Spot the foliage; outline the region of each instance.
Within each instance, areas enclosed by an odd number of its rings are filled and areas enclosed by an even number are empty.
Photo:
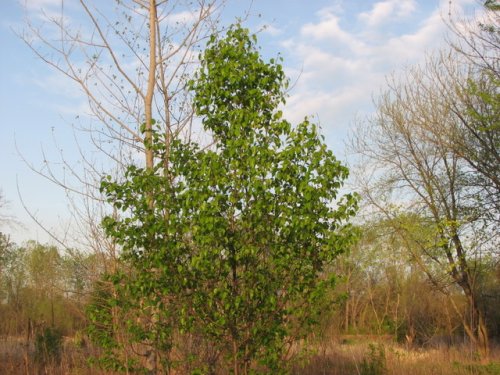
[[[37,334],[35,341],[35,358],[37,362],[44,363],[55,362],[59,362],[61,358],[62,342],[62,335],[61,331],[56,328],[52,327],[46,327],[43,331]]]
[[[86,308],[86,314],[91,323],[87,328],[87,332],[94,343],[98,344],[102,352],[99,358],[91,358],[91,362],[108,371],[123,371],[126,369],[132,371],[136,370],[135,363],[117,355],[117,351],[120,347],[120,343],[116,340],[114,336],[120,329],[124,319],[126,319],[125,315],[120,315],[114,312],[123,313],[124,309],[117,309],[117,301],[126,301],[126,298],[114,298],[112,292],[115,290],[109,282],[109,280],[103,280],[95,283],[92,293],[92,297]]]
[[[450,302],[457,315],[461,315],[462,325],[472,342],[480,348],[483,356],[487,357],[489,348],[484,309],[478,304],[479,296],[476,286],[479,271],[475,266],[475,260],[494,253],[498,236],[499,207],[498,202],[499,182],[498,125],[498,95],[492,74],[480,74],[482,68],[452,52],[443,52],[430,57],[425,63],[408,69],[401,78],[392,78],[388,89],[378,100],[376,115],[359,127],[355,144],[356,151],[363,157],[366,178],[364,182],[365,197],[381,216],[390,222],[395,233],[405,242],[411,258],[436,289],[446,295],[452,294],[452,285],[460,287],[467,299],[467,314]]]
[[[500,9],[500,5],[498,2],[498,0],[487,0],[484,2],[484,6],[490,10],[495,11],[499,11]]]
[[[123,258],[131,268],[129,272],[113,276],[116,285],[130,292],[129,312],[141,306],[141,314],[129,328],[135,340],[158,351],[175,330],[199,333],[216,348],[234,373],[260,371],[277,373],[284,370],[282,360],[287,344],[305,335],[321,314],[318,308],[335,282],[335,277],[325,271],[335,258],[352,244],[356,235],[348,220],[356,212],[356,196],[349,194],[339,198],[339,191],[348,172],[326,147],[317,127],[306,119],[294,128],[283,118],[279,106],[285,102],[283,93],[287,82],[278,58],[264,63],[255,45],[256,38],[240,27],[231,27],[223,40],[213,36],[201,58],[201,69],[190,85],[194,93],[194,108],[202,118],[204,130],[213,136],[214,144],[209,150],[193,142],[173,141],[168,148],[156,132],[149,147],[154,150],[157,162],[152,170],[129,166],[124,181],[113,181],[110,176],[102,181],[102,190],[116,209],[124,213],[124,218],[108,217],[103,222],[107,234],[123,247]]]
[[[465,369],[469,374],[480,375],[496,375],[500,374],[500,362],[492,362],[487,364],[477,363],[473,364],[467,363],[469,364],[463,364],[458,362],[454,362],[453,364],[455,368],[460,369]]]
[[[49,324],[59,329],[66,335],[82,328],[85,324],[82,312],[83,305],[86,301],[85,294],[91,289],[88,280],[96,260],[92,257],[80,253],[81,266],[75,268],[81,271],[83,266],[87,269],[75,278],[88,282],[75,282],[74,265],[76,261],[74,256],[77,252],[63,254],[53,246],[43,245],[33,241],[29,241],[21,246],[9,241],[6,235],[0,235],[0,296],[2,303],[0,303],[0,314],[3,318],[0,324],[0,335],[21,335],[31,337],[27,331],[35,333],[38,329]]]
[[[9,240],[8,236],[0,232],[0,298],[7,301],[7,303],[17,304],[17,303],[22,285],[26,276],[23,266],[24,260],[24,252],[16,248],[15,244]]]
[[[360,367],[362,375],[383,375],[387,374],[386,358],[385,353],[385,347],[381,344],[369,344],[369,352],[368,359],[364,358],[362,362]]]

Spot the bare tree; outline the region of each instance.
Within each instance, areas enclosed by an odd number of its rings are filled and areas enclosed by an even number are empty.
[[[59,170],[43,155],[44,164],[40,167],[26,161],[34,171],[65,189],[72,211],[76,237],[92,250],[102,250],[106,242],[101,235],[100,218],[107,212],[99,191],[100,179],[107,174],[120,175],[128,164],[145,164],[149,169],[153,164],[153,154],[150,148],[153,127],[163,134],[167,146],[174,138],[192,135],[193,119],[189,93],[186,87],[206,37],[221,28],[218,19],[226,0],[163,0],[131,0],[111,2],[84,0],[69,2],[61,0],[58,12],[43,12],[43,22],[27,13],[26,28],[20,36],[39,58],[74,83],[86,99],[87,113],[82,113],[75,128],[77,142],[75,150],[80,156],[80,168],[68,161],[68,156],[61,152],[59,164],[64,168]],[[115,246],[107,245],[108,256],[116,253]],[[57,238],[65,243],[66,238]]]
[[[470,181],[477,187],[481,187],[481,199],[487,210],[492,210],[497,219],[500,211],[500,96],[498,89],[500,82],[500,7],[497,1],[483,1],[482,12],[475,18],[453,20],[450,16],[448,25],[451,32],[448,42],[452,51],[436,60],[426,76],[434,81],[436,88],[434,92],[446,99],[446,104],[457,120],[446,127],[429,129],[436,141],[445,145],[449,150],[465,161],[474,173]]]
[[[104,216],[114,214],[106,204],[99,190],[101,179],[107,175],[121,176],[128,165],[133,164],[153,168],[152,134],[162,134],[168,152],[170,143],[176,138],[193,136],[193,115],[190,94],[185,86],[195,69],[198,57],[207,37],[220,29],[219,17],[226,0],[118,0],[114,2],[85,0],[73,2],[61,0],[58,12],[44,12],[41,23],[37,17],[27,17],[25,31],[19,35],[39,58],[75,85],[86,99],[87,113],[83,113],[75,130],[77,140],[75,151],[79,154],[81,167],[76,167],[63,152],[60,156],[63,171],[59,170],[43,155],[44,162],[41,167],[28,163],[33,170],[65,190],[69,204],[73,223],[71,233],[62,238],[47,228],[47,232],[63,245],[83,248],[100,256],[102,268],[106,273],[114,273],[120,266],[118,245],[104,235],[100,223]],[[148,342],[141,348],[130,346],[124,332],[117,332],[117,341],[123,345],[123,354],[151,363],[151,371],[158,371],[159,352],[151,349]],[[121,327],[119,308],[114,307],[111,312],[115,327]],[[112,284],[100,283],[106,291],[116,294]],[[153,310],[148,318],[154,321],[156,315]],[[165,166],[169,166],[167,151]],[[31,216],[43,226],[42,222]]]
[[[483,356],[488,357],[488,336],[484,314],[478,300],[479,293],[477,280],[479,270],[476,266],[487,252],[493,252],[499,237],[495,225],[498,214],[490,215],[488,210],[483,210],[477,199],[483,188],[472,183],[470,176],[481,173],[463,156],[462,147],[452,144],[463,126],[468,115],[468,108],[463,96],[469,82],[475,82],[467,64],[457,67],[451,54],[441,54],[430,58],[425,65],[409,68],[402,77],[392,77],[389,81],[389,89],[383,93],[377,103],[377,114],[359,126],[353,141],[353,147],[362,159],[364,175],[360,175],[360,183],[364,190],[364,196],[373,207],[391,221],[394,227],[408,243],[407,249],[413,249],[411,256],[435,287],[447,295],[454,286],[460,287],[467,300],[468,310],[464,313],[455,305],[457,313],[461,316],[464,329],[472,342],[480,349]],[[454,152],[456,146],[461,152]]]
[[[20,226],[20,224],[17,219],[13,215],[9,214],[9,202],[6,198],[2,190],[0,188],[0,228],[4,226]]]

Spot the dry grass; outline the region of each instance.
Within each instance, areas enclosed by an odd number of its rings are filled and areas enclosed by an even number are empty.
[[[293,370],[293,375],[454,375],[500,375],[500,347],[493,348],[490,363],[479,363],[472,352],[466,347],[445,347],[430,349],[420,349],[410,350],[390,342],[373,340],[373,338],[357,337],[342,342],[334,341],[328,344],[322,343],[309,346],[314,353],[307,363],[296,364]],[[96,352],[87,345],[78,345],[71,339],[66,338],[63,347],[60,361],[51,363],[36,363],[34,356],[34,346],[27,347],[21,338],[0,338],[0,374],[55,375],[71,374],[78,375],[90,375],[111,374],[89,367],[87,360]]]
[[[370,342],[354,341],[355,342],[342,343],[334,342],[328,345],[317,345],[316,352],[307,364],[300,366],[295,366],[293,374],[322,375],[500,375],[500,347],[493,348],[490,359],[487,363],[480,363],[475,354],[467,346],[457,347],[445,347],[429,349],[415,349],[409,350],[402,346],[392,343],[374,341]]]
[[[32,341],[28,346],[24,339],[16,337],[0,337],[0,374],[5,375],[20,375],[24,374],[31,375],[88,375],[97,375],[106,373],[90,368],[87,360],[96,353],[90,346],[83,344],[77,345],[72,338],[65,338],[61,352],[60,360],[56,361],[48,361],[44,363],[35,360],[35,349]]]

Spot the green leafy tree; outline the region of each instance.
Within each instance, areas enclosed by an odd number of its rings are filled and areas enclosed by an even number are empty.
[[[26,262],[26,249],[19,247],[9,239],[7,235],[0,233],[0,285],[1,311],[4,318],[1,327],[2,333],[15,334],[24,326],[23,317],[23,311],[25,303],[25,292],[27,275]]]
[[[488,9],[494,11],[499,11],[500,9],[500,2],[499,4],[498,0],[487,0],[484,2],[484,6]]]
[[[355,214],[358,199],[349,193],[339,198],[339,191],[349,172],[327,148],[317,126],[306,120],[294,127],[283,118],[279,107],[285,103],[284,94],[287,82],[278,58],[263,62],[256,46],[256,38],[239,26],[233,26],[224,38],[212,37],[201,59],[201,68],[190,85],[194,93],[194,109],[202,119],[203,129],[213,137],[215,143],[209,148],[176,140],[166,147],[159,132],[154,133],[150,147],[154,152],[156,161],[153,170],[129,166],[124,181],[103,180],[102,189],[115,209],[124,212],[121,218],[109,217],[104,220],[105,232],[123,247],[123,257],[130,270],[110,277],[128,297],[115,299],[104,308],[109,310],[118,305],[124,314],[135,314],[128,322],[130,338],[155,352],[153,370],[164,373],[174,363],[161,353],[175,345],[172,332],[196,334],[216,349],[224,367],[235,374],[285,372],[284,356],[291,343],[307,334],[311,326],[316,323],[336,277],[327,272],[327,267],[356,240],[356,232],[347,221]],[[114,334],[109,325],[98,331],[110,333],[102,340],[108,340]],[[108,343],[116,360],[120,348]],[[97,317],[102,310],[97,309],[92,312]]]

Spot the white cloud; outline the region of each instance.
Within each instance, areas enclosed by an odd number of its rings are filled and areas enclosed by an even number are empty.
[[[180,11],[182,12],[168,14],[165,18],[165,20],[168,24],[175,25],[181,25],[188,24],[192,22],[198,17],[198,13],[195,11]]]
[[[322,15],[331,14],[341,15],[344,14],[345,10],[345,0],[334,0],[331,5],[330,5],[319,10],[316,14],[320,17],[322,17]]]
[[[358,16],[359,20],[372,27],[380,25],[396,18],[400,19],[408,16],[414,12],[416,8],[415,0],[386,0],[375,3],[370,11],[360,13]]]
[[[258,27],[259,30],[262,30],[262,32],[270,35],[273,36],[281,35],[283,32],[283,30],[271,24],[263,24]]]
[[[76,1],[48,0],[18,0],[20,5],[24,7],[26,14],[31,22],[35,21],[44,23],[50,28],[51,26],[53,32],[57,27],[51,21],[62,22],[66,24],[71,24],[73,21],[69,14],[74,10],[77,5]]]
[[[348,47],[348,48],[357,53],[362,53],[366,45],[362,41],[358,39],[352,34],[342,29],[339,23],[340,20],[338,16],[328,10],[319,13],[321,20],[319,23],[306,23],[300,30],[301,37],[310,38],[317,41],[323,41],[327,40],[330,42],[336,42]]]
[[[41,9],[51,8],[56,7],[60,7],[61,5],[61,0],[19,0],[19,3],[25,7],[26,9],[31,10],[37,11]]]
[[[409,17],[415,9],[414,1],[389,1],[380,1],[368,12],[353,15],[360,23],[341,25],[340,18],[330,9],[324,9],[318,13],[318,22],[310,22],[302,26],[298,35],[285,41],[283,45],[294,57],[302,68],[295,67],[286,71],[292,73],[292,83],[298,78],[287,104],[286,113],[293,122],[301,121],[306,115],[317,115],[329,142],[335,143],[346,136],[349,126],[357,116],[363,117],[373,111],[373,98],[384,86],[386,76],[394,71],[422,60],[428,51],[445,44],[444,35],[446,27],[441,16],[442,12],[439,8],[427,14],[420,22],[391,29],[390,34],[381,27],[387,17]],[[370,16],[370,23],[360,21]]]

